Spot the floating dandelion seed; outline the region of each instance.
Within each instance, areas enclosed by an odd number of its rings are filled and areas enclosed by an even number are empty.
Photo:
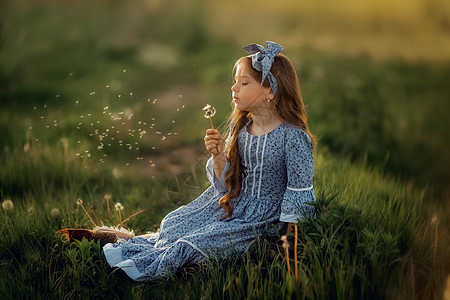
[[[2,201],[2,208],[6,211],[10,211],[14,209],[14,203],[9,199]]]
[[[95,95],[96,92],[94,91],[89,93],[90,96]]]
[[[212,121],[212,118],[215,114],[216,113],[216,109],[209,104],[208,104],[202,109],[205,113],[204,117],[210,119],[211,127],[213,130],[214,128]]]
[[[125,69],[123,69],[123,73],[124,73],[128,70]]]

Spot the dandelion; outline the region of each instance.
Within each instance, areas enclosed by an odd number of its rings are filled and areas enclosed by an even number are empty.
[[[30,149],[30,144],[29,143],[25,143],[23,149],[23,150],[26,154]]]
[[[109,201],[112,197],[113,196],[109,193],[108,193],[104,195],[104,198],[107,202],[107,208],[108,214],[110,214],[110,210]],[[114,172],[113,175],[114,177]]]
[[[96,92],[94,91],[92,92],[90,92],[89,95],[91,96],[95,95]]]
[[[9,199],[2,201],[2,206],[3,210],[8,211],[10,211],[14,209],[14,203]]]
[[[216,109],[212,106],[209,104],[208,104],[202,109],[205,113],[204,117],[210,119],[211,127],[213,130],[214,128],[212,121],[212,118],[215,114],[216,113]]]
[[[60,210],[57,208],[52,208],[51,212],[50,213],[51,217],[56,218],[58,218],[60,215]]]
[[[35,207],[33,206],[29,206],[27,212],[28,210],[28,214],[33,215],[35,212]]]
[[[287,240],[287,236],[285,235],[281,236],[282,246],[285,250],[286,258],[287,267],[289,275],[290,275],[290,269],[289,254],[288,247],[289,249],[289,244]]]
[[[119,202],[115,204],[115,209],[118,211],[124,210],[122,209],[124,208],[123,205]]]
[[[88,212],[86,210],[83,204],[83,200],[79,198],[76,201],[77,205],[81,206],[84,211],[89,218],[90,220],[94,225],[94,226],[98,226],[96,224],[90,216]]]
[[[118,203],[115,204],[115,208],[117,212],[118,211],[120,223],[122,223],[121,214],[121,212],[123,209],[124,208],[122,204],[118,202]]]

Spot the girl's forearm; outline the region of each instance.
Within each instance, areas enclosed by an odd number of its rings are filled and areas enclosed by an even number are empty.
[[[226,164],[226,157],[224,152],[219,153],[221,154],[212,155],[213,163],[213,167],[216,178],[220,180],[222,174]]]

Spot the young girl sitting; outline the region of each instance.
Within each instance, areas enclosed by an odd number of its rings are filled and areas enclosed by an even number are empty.
[[[231,89],[233,110],[229,118],[228,136],[225,143],[216,129],[208,129],[204,138],[206,149],[213,155],[206,163],[207,176],[211,185],[205,192],[192,202],[169,213],[162,221],[158,232],[134,238],[114,244],[106,244],[103,249],[108,263],[112,266],[121,268],[134,280],[147,281],[173,273],[183,266],[204,262],[209,256],[224,256],[230,253],[242,253],[257,234],[268,233],[273,234],[287,223],[291,225],[312,213],[312,207],[304,202],[315,201],[313,178],[314,167],[313,154],[315,139],[308,127],[305,108],[300,92],[299,82],[294,67],[287,57],[278,53],[284,48],[273,42],[267,42],[267,49],[260,45],[253,44],[243,48],[251,55],[238,59],[234,68],[234,83]]]

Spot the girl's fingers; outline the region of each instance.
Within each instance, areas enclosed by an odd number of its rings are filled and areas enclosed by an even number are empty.
[[[220,150],[221,152],[222,144],[222,137],[217,129],[206,129],[206,134],[204,138],[205,144],[207,151],[214,155],[219,153]]]
[[[207,129],[206,131],[206,135],[220,134],[218,130],[214,129]]]

